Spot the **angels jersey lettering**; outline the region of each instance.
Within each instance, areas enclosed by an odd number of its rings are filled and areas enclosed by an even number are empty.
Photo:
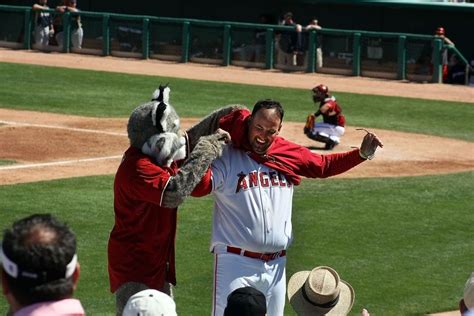
[[[238,176],[239,178],[237,183],[236,194],[242,189],[247,190],[254,187],[260,186],[264,187],[275,186],[291,186],[286,180],[280,173],[275,171],[267,173],[268,172],[261,172],[253,171],[247,175],[242,172]]]
[[[258,163],[252,159],[243,151],[229,145],[224,148],[222,156],[212,163],[212,182],[214,198],[214,210],[211,249],[220,244],[229,245],[257,252],[274,252],[287,249],[292,239],[292,226],[291,222],[293,185],[278,171]]]

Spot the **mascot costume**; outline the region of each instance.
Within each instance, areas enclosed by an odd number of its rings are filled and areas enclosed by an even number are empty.
[[[159,290],[171,295],[171,284],[176,284],[175,267],[175,240],[177,216],[177,208],[188,195],[203,196],[210,192],[192,191],[200,181],[211,181],[210,171],[209,167],[212,161],[221,155],[223,144],[229,140],[229,135],[218,128],[220,118],[241,107],[234,104],[215,111],[185,132],[181,132],[179,116],[169,102],[170,89],[167,85],[159,87],[153,94],[152,100],[135,108],[130,116],[127,128],[130,146],[125,153],[116,174],[114,184],[114,201],[115,223],[109,239],[108,248],[108,265],[110,288],[116,297],[117,314],[121,314],[129,297],[142,290],[150,288]]]

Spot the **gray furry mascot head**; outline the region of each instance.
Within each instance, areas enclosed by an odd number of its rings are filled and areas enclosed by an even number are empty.
[[[127,129],[131,146],[141,149],[143,153],[154,157],[157,163],[162,166],[170,166],[173,160],[177,160],[184,159],[186,155],[185,137],[179,134],[180,126],[179,116],[169,102],[170,88],[166,85],[161,85],[153,94],[151,101],[141,105],[134,109],[129,119]]]

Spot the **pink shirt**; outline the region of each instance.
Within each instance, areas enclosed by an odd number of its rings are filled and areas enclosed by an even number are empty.
[[[14,316],[84,316],[85,312],[79,300],[73,298],[56,301],[51,301],[38,303],[24,307],[12,315]]]

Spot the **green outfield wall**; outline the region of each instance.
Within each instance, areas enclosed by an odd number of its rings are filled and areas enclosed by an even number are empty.
[[[453,3],[418,1],[376,1],[358,0],[354,1],[344,0],[272,0],[252,1],[248,0],[234,1],[215,1],[203,0],[198,2],[189,0],[161,1],[145,1],[107,0],[96,1],[88,0],[78,0],[78,7],[83,10],[89,11],[169,17],[227,21],[255,23],[260,14],[266,14],[276,19],[287,11],[292,11],[295,15],[296,22],[304,24],[313,16],[317,18],[323,27],[335,29],[349,29],[383,32],[412,33],[430,35],[440,24],[446,28],[447,34],[467,57],[474,55],[474,42],[471,35],[472,23],[474,19],[474,3]],[[0,0],[0,4],[27,6],[32,4],[32,0]],[[48,4],[53,7],[59,4],[61,0],[49,0]]]

